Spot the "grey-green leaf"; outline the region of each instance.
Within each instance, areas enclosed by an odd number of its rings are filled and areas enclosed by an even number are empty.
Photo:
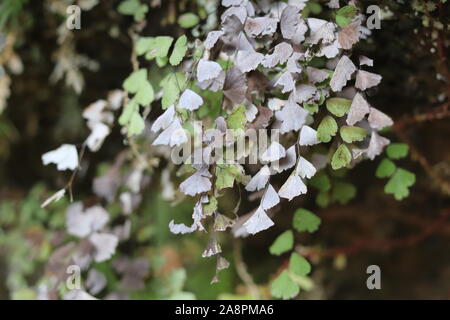
[[[184,34],[183,36],[179,37],[176,42],[173,50],[169,60],[170,64],[174,66],[180,64],[186,53],[188,48],[187,45],[187,38]]]
[[[344,98],[339,98],[335,97],[327,100],[326,103],[327,110],[334,115],[338,117],[342,117],[343,116],[349,111],[352,101]]]
[[[269,252],[274,255],[280,255],[292,249],[293,247],[294,239],[292,230],[288,230],[283,233],[277,237],[273,244],[269,247]]]
[[[317,132],[317,139],[322,142],[327,142],[331,141],[332,136],[335,136],[337,132],[338,128],[338,126],[335,120],[335,119],[330,116],[325,116],[319,125]]]
[[[340,134],[342,139],[347,143],[352,143],[356,141],[360,141],[364,140],[367,135],[367,131],[363,128],[355,126],[342,126],[340,129]]]
[[[192,13],[185,13],[181,15],[180,15],[178,19],[178,23],[181,27],[186,29],[191,28],[195,26],[199,23],[199,18],[196,14]]]
[[[341,144],[333,155],[331,163],[333,169],[336,170],[345,167],[351,162],[352,158],[351,152],[345,144]]]

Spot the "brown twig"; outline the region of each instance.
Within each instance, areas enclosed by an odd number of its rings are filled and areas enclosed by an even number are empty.
[[[426,112],[413,115],[413,116],[403,118],[395,121],[394,128],[403,128],[408,125],[416,123],[426,122],[427,121],[438,120],[450,117],[450,111],[449,107],[450,105],[450,101],[437,106]]]
[[[84,156],[86,148],[86,144],[84,143],[81,148],[78,160],[78,165],[73,172],[70,177],[68,182],[65,187],[66,191],[67,189],[69,193],[70,202],[73,202],[73,193],[72,191],[74,182],[77,175],[81,168],[81,162]]]
[[[424,215],[416,214],[412,212],[405,213],[394,209],[392,210],[372,210],[367,208],[367,206],[362,207],[356,206],[349,206],[351,207],[340,208],[342,207],[331,208],[328,210],[324,210],[319,213],[320,217],[328,224],[340,223],[344,220],[350,220],[355,223],[365,225],[370,228],[379,221],[397,221],[403,224],[419,228],[430,225],[435,221],[435,218],[429,216],[429,214]],[[450,236],[450,219],[438,230],[436,230],[436,233],[446,236]],[[365,210],[365,214],[361,216],[361,211]]]
[[[411,153],[412,159],[416,160],[420,164],[427,174],[435,183],[439,188],[442,193],[450,197],[450,184],[440,175],[436,172],[430,164],[426,157],[422,155],[422,153],[415,146],[410,140],[404,130],[400,127],[394,127],[393,128],[398,137],[405,143],[408,144]]]
[[[450,208],[446,208],[443,212],[441,216],[425,228],[422,232],[406,237],[382,241],[378,241],[363,239],[352,244],[351,245],[322,250],[314,249],[302,251],[302,255],[309,257],[333,257],[341,255],[347,255],[354,254],[363,250],[390,250],[401,247],[405,247],[414,245],[429,237],[442,227],[450,214]]]
[[[426,112],[418,114],[396,121],[393,127],[394,131],[401,140],[409,145],[412,157],[414,159],[420,164],[427,174],[435,183],[439,188],[443,194],[450,196],[450,185],[441,175],[437,174],[427,159],[410,140],[404,129],[407,125],[424,122],[426,121],[437,120],[450,117],[450,101],[437,106]]]

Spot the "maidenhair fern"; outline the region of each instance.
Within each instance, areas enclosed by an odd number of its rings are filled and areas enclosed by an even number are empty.
[[[154,36],[141,33],[137,26],[133,32],[133,72],[124,80],[122,89],[111,92],[110,96],[89,106],[83,113],[91,133],[81,148],[95,152],[104,144],[117,122],[120,126],[125,143],[133,156],[131,173],[109,192],[99,191],[98,195],[112,202],[121,185],[127,185],[127,191],[120,191],[118,198],[129,213],[145,195],[141,193],[141,185],[147,183],[144,172],[162,170],[162,192],[172,200],[194,199],[191,222],[174,214],[167,227],[174,235],[206,231],[210,239],[203,253],[203,257],[217,256],[217,270],[212,282],[218,281],[217,273],[229,265],[221,246],[219,233],[231,231],[235,237],[249,237],[275,226],[278,216],[290,212],[277,212],[273,209],[297,198],[315,195],[317,204],[322,207],[334,202],[345,203],[351,200],[357,192],[356,187],[345,179],[346,172],[366,159],[373,160],[389,146],[375,176],[389,179],[384,190],[399,200],[407,196],[415,175],[398,167],[395,161],[407,155],[407,146],[391,143],[383,134],[394,123],[390,117],[372,105],[367,91],[377,86],[381,80],[370,58],[353,54],[352,48],[372,33],[365,25],[365,16],[353,2],[340,8],[339,1],[330,1],[325,9],[333,16],[329,21],[313,17],[318,3],[306,0],[272,1],[222,0],[220,20],[215,30],[201,29],[207,18],[191,13],[181,14],[176,22],[183,28],[193,31],[176,39],[166,34]],[[295,250],[295,232],[316,232],[322,220],[306,208],[300,208],[293,215],[292,228],[280,234],[269,248],[270,253],[277,256],[290,252],[289,263],[272,282],[270,292],[276,298],[293,298],[303,289],[311,288],[310,263]],[[120,236],[107,227],[108,220],[101,207],[92,207],[86,210],[76,203],[71,206],[67,221],[69,233],[79,238],[78,252],[88,256],[87,263],[103,261],[110,257],[121,240]],[[79,164],[76,146],[64,145],[42,156],[44,164],[56,163],[58,170],[77,170]],[[251,213],[240,212],[238,202],[235,210],[220,210],[224,193],[232,190],[255,201]],[[137,25],[145,19],[148,8],[144,1],[125,0],[118,7],[119,12],[133,17]],[[57,200],[64,194],[64,189],[49,200]],[[106,173],[119,176],[119,170]],[[157,119],[149,118],[150,109]],[[243,149],[237,144],[244,138]]]

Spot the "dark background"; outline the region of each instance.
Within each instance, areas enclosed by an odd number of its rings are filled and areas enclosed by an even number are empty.
[[[370,103],[394,118],[396,125],[387,135],[391,141],[409,143],[411,156],[401,161],[401,165],[416,174],[416,182],[408,198],[400,202],[383,192],[385,181],[376,178],[374,173],[380,160],[363,162],[350,172],[350,180],[357,186],[358,194],[348,205],[333,205],[322,210],[316,206],[313,198],[299,199],[283,206],[275,227],[243,242],[243,251],[247,266],[258,282],[264,282],[268,272],[274,272],[279,264],[269,254],[267,248],[276,236],[289,226],[294,209],[304,204],[322,218],[322,226],[313,236],[301,236],[297,239],[300,244],[321,246],[323,250],[307,251],[313,262],[313,278],[316,282],[316,289],[299,297],[326,299],[446,299],[450,297],[450,172],[449,79],[449,43],[448,30],[438,31],[432,27],[423,26],[423,14],[417,14],[408,3],[397,5],[395,1],[377,1],[389,6],[395,14],[391,19],[382,21],[382,29],[374,31],[367,41],[358,44],[354,54],[363,54],[375,60],[373,71],[384,76],[379,88],[370,92]],[[83,13],[82,30],[75,32],[76,51],[94,59],[101,65],[97,73],[82,69],[86,84],[82,94],[78,95],[61,81],[55,84],[48,80],[55,64],[51,54],[57,49],[55,30],[61,21],[59,16],[48,13],[41,1],[29,1],[17,21],[22,25],[15,50],[22,60],[25,71],[12,77],[11,95],[7,107],[0,116],[0,201],[4,199],[21,201],[36,183],[42,183],[51,190],[57,190],[68,177],[50,167],[44,167],[41,162],[41,155],[63,143],[80,144],[88,134],[80,111],[88,104],[107,95],[108,90],[119,88],[131,69],[129,56],[130,41],[125,31],[132,23],[132,19],[116,13],[117,1],[103,1],[87,13]],[[120,132],[116,129],[100,152],[89,156],[89,168],[76,182],[74,189],[79,198],[92,197],[91,182],[95,174],[96,164],[112,159],[123,147]],[[150,10],[143,34],[180,34],[181,30],[167,19],[173,3],[164,0],[161,7]],[[382,290],[369,291],[366,287],[366,267],[373,264],[379,265],[382,272]],[[447,3],[428,15],[434,21],[440,21],[448,28],[450,12]],[[6,258],[0,251],[0,297],[4,296],[1,283],[6,274],[1,271]],[[111,24],[123,31],[115,39],[109,36]],[[196,5],[188,1],[181,1],[188,7]],[[148,193],[158,192],[153,187],[149,187]],[[250,211],[253,204],[244,203]],[[364,5],[375,2],[363,1]]]

